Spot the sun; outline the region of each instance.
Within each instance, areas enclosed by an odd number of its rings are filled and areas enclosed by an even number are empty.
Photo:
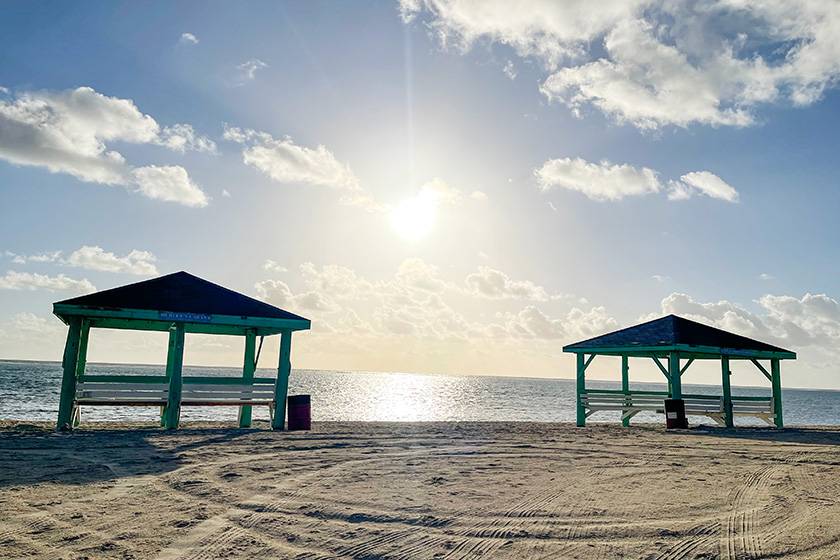
[[[399,236],[410,241],[418,241],[428,236],[434,227],[437,215],[437,201],[432,193],[422,192],[416,196],[403,201],[391,211],[390,218],[392,227]]]

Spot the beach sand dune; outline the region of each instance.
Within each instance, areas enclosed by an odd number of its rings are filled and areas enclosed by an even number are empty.
[[[583,429],[561,424],[377,424],[321,423],[307,433],[277,433],[192,424],[177,433],[112,424],[81,430],[71,436],[51,433],[48,426],[5,422],[0,427],[0,558],[156,558],[160,559],[267,558],[327,559],[618,558],[648,559],[832,558],[840,557],[840,432],[818,428],[783,431],[698,429],[671,434],[658,427],[593,426]]]

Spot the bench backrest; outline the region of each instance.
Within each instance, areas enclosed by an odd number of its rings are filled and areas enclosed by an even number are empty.
[[[182,404],[235,404],[243,402],[256,402],[265,403],[273,401],[275,389],[274,385],[266,384],[193,384],[187,383],[182,386]]]
[[[124,403],[135,403],[166,404],[169,390],[168,384],[153,383],[107,382],[92,382],[80,381],[76,387],[76,399],[81,402],[88,401],[94,401],[117,404]]]

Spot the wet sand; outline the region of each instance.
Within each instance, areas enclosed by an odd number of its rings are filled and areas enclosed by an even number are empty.
[[[286,433],[225,428],[217,424],[189,425],[177,433],[111,424],[84,427],[72,435],[53,434],[47,425],[1,422],[0,427],[0,558],[149,558],[172,559],[254,558],[356,559],[563,558],[839,558],[840,553],[840,431],[823,428],[787,430],[743,429],[737,431],[701,428],[669,434],[659,427],[592,426],[582,430],[565,424],[376,424],[322,423],[311,432]]]

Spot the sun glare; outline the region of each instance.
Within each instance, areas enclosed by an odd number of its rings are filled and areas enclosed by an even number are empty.
[[[430,193],[423,193],[402,202],[393,209],[390,216],[392,228],[403,238],[412,241],[417,241],[427,236],[434,227],[437,213],[437,203],[435,197]]]

